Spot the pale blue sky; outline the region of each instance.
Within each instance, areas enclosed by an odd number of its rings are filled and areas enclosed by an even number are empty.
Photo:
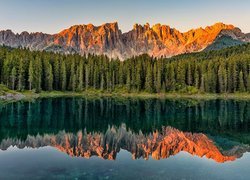
[[[245,32],[250,32],[250,0],[0,0],[0,30],[11,29],[15,32],[21,32],[25,30],[29,32],[37,32],[56,33],[63,29],[75,24],[85,24],[92,23],[95,25],[99,25],[104,23],[117,21],[123,32],[130,30],[133,26],[134,23],[144,24],[148,21],[151,25],[157,23],[166,24],[176,28],[182,31],[186,31],[192,28],[196,28],[202,26],[211,25],[217,22],[222,22],[235,25],[242,29]]]

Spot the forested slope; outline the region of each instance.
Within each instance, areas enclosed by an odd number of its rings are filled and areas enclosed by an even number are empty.
[[[0,79],[1,83],[14,90],[35,90],[36,92],[57,90],[60,91],[83,91],[87,89],[95,89],[112,92],[117,89],[121,89],[127,92],[137,92],[146,91],[151,93],[162,92],[195,92],[221,93],[250,92],[250,44],[243,45],[215,51],[187,54],[177,56],[170,58],[153,58],[145,54],[122,61],[111,59],[105,56],[88,55],[82,56],[76,54],[72,55],[65,55],[47,52],[31,51],[24,49],[15,49],[4,47],[0,47]]]

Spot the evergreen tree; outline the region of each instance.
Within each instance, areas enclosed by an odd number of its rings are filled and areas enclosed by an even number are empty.
[[[216,78],[215,68],[215,64],[213,62],[209,62],[207,68],[208,66],[207,72],[207,76],[204,78],[207,78],[205,82],[206,82],[207,86],[205,86],[206,88],[206,92],[216,93],[217,77]]]
[[[70,74],[69,89],[69,90],[76,91],[76,79],[75,64],[75,59],[73,59],[71,63]]]
[[[67,79],[66,68],[65,61],[63,61],[61,65],[61,71],[60,75],[61,77],[60,76],[61,82],[60,81],[61,86],[61,90],[64,91],[66,90],[67,83]]]
[[[195,66],[194,75],[194,85],[198,90],[200,86],[200,70],[199,72],[200,68],[199,69],[198,65]]]
[[[188,86],[191,86],[193,82],[192,75],[191,63],[188,63],[187,67],[187,71],[186,74],[187,80],[186,81]]]
[[[127,74],[127,78],[126,82],[127,90],[129,93],[131,90],[131,78],[130,69],[128,69]]]
[[[184,88],[186,84],[185,81],[185,64],[180,62],[179,61],[176,65],[175,63],[175,69],[176,69],[175,73],[176,79],[175,77],[176,81],[177,89],[179,90],[183,88],[183,86]]]
[[[49,64],[47,77],[48,85],[48,91],[52,91],[53,89],[53,75],[52,66],[53,65]]]
[[[30,60],[29,67],[29,74],[27,75],[29,75],[28,79],[29,85],[29,90],[32,90],[34,82],[34,73],[33,64],[33,60]]]
[[[54,77],[54,81],[53,85],[54,83],[54,88],[55,90],[59,90],[60,84],[60,61],[58,57],[56,56],[53,61],[54,63],[54,68],[53,73]]]
[[[228,82],[228,88],[229,92],[234,93],[236,91],[237,87],[237,76],[236,65],[234,61],[230,62],[232,61],[229,61],[229,65],[228,78],[227,76]]]
[[[42,66],[41,59],[37,56],[36,55],[35,59],[34,63],[35,61],[34,67],[36,67],[36,70],[34,72],[34,84],[35,90],[37,93],[41,92],[41,88],[42,76]]]
[[[20,91],[24,90],[25,86],[24,88],[24,67],[23,60],[21,57],[19,61],[18,77],[18,90]]]
[[[81,59],[78,69],[78,73],[79,71],[78,76],[78,85],[77,89],[78,91],[82,91],[83,89],[83,80],[84,82],[83,77],[83,62]]]
[[[166,85],[167,91],[174,91],[175,89],[175,76],[173,64],[172,63],[168,65],[167,64],[166,74],[166,78],[165,82],[166,80]]]
[[[206,75],[202,75],[201,77],[200,90],[201,92],[205,92],[205,83],[204,80],[205,82],[204,78],[205,80],[204,76]]]
[[[100,88],[103,92],[104,88],[104,73],[102,71],[101,76]]]
[[[89,86],[89,71],[88,64],[86,64],[85,69],[85,90],[87,90]]]
[[[150,63],[147,67],[146,77],[145,88],[146,91],[152,93],[154,91],[153,86],[153,74],[151,65]]]
[[[159,93],[162,89],[162,64],[158,64],[157,69],[155,65],[155,73],[153,74],[156,74],[157,78],[155,78],[156,80],[156,86],[155,84],[157,92]]]
[[[136,68],[136,87],[138,92],[141,91],[142,87],[142,78],[141,80],[142,70],[141,63],[138,63],[137,67]]]
[[[12,90],[15,90],[15,85],[17,72],[15,67],[12,68],[11,76],[12,86]]]
[[[247,78],[247,91],[250,92],[250,71]]]
[[[225,78],[227,78],[226,71],[224,65],[220,65],[218,71],[218,92],[220,93],[224,93],[226,92],[227,82],[226,84],[227,79]]]
[[[240,70],[239,77],[239,92],[245,92],[245,88],[243,76],[243,72],[241,71]]]

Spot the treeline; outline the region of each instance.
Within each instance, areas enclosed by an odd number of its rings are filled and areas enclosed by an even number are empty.
[[[90,89],[96,89],[111,92],[120,88],[127,92],[137,92],[146,91],[151,93],[168,92],[198,92],[221,93],[250,92],[250,45],[247,44],[218,51],[205,52],[182,55],[171,58],[153,58],[147,55],[143,55],[123,61],[116,59],[110,59],[104,55],[100,56],[90,54],[82,56],[76,54],[72,55],[65,55],[47,52],[30,51],[26,49],[15,49],[4,47],[0,47],[0,82],[11,89],[20,91],[27,90],[35,90],[36,92],[57,90],[60,91],[82,91]]]

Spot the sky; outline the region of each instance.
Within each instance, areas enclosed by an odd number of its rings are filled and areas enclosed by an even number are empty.
[[[204,27],[219,22],[223,22],[227,24],[232,24],[240,28],[243,32],[248,33],[250,32],[250,0],[0,0],[0,30],[10,29],[18,34],[23,31],[34,32],[41,32],[53,34],[59,32],[64,29],[76,24],[87,24],[91,23],[95,25],[100,25],[109,22],[118,22],[120,29],[124,32],[130,31],[135,23],[144,24],[148,22],[151,25],[158,23],[169,25],[183,32],[187,31],[193,28]]]

